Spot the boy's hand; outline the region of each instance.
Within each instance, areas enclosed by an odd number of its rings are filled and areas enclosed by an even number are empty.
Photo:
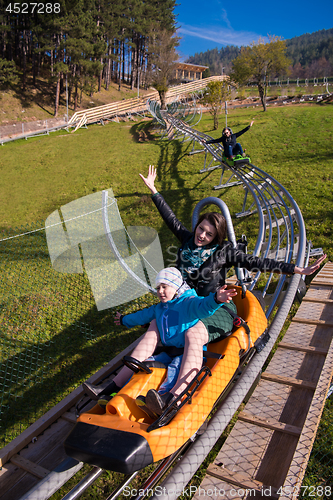
[[[114,319],[114,323],[117,325],[121,325],[121,317],[122,315],[117,311]]]
[[[224,285],[217,290],[216,294],[216,298],[217,302],[222,303],[229,303],[232,298],[233,297],[237,295],[237,290],[235,289],[227,289],[227,285]]]

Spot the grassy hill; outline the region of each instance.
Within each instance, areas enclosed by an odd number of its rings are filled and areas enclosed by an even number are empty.
[[[27,122],[36,120],[54,118],[55,84],[41,78],[36,78],[36,85],[33,85],[32,78],[28,76],[26,90],[23,92],[21,81],[17,84],[13,84],[9,88],[0,90],[0,125],[8,125],[18,122]],[[106,91],[104,85],[101,91],[94,93],[92,97],[83,92],[78,110],[107,104],[129,98],[137,97],[137,89],[132,90],[130,86],[122,83],[120,91],[117,84],[112,82]],[[61,95],[58,116],[63,116],[67,114],[66,95],[65,89]],[[74,105],[70,102],[69,109],[69,117],[74,113]],[[140,97],[152,91],[140,89]]]
[[[140,119],[134,122],[110,123],[105,126],[95,125],[72,134],[62,131],[43,137],[39,137],[7,144],[1,149],[0,166],[1,177],[0,196],[3,201],[0,207],[1,229],[28,224],[37,220],[44,220],[56,208],[76,198],[111,186],[119,201],[126,223],[144,221],[155,226],[161,226],[158,216],[149,210],[138,211],[142,198],[147,192],[138,174],[144,173],[150,163],[155,164],[159,172],[159,187],[179,215],[189,225],[189,214],[195,203],[202,197],[214,194],[231,203],[231,213],[238,211],[240,201],[235,201],[243,192],[236,187],[223,192],[213,192],[212,188],[220,174],[216,171],[203,176],[197,173],[202,166],[203,159],[199,155],[189,156],[185,153],[189,146],[175,141],[168,143],[160,140],[151,128],[149,121]],[[330,146],[332,139],[332,105],[312,105],[271,109],[265,113],[258,109],[229,110],[228,122],[236,132],[255,118],[255,124],[249,132],[242,137],[242,143],[250,152],[253,163],[274,176],[289,190],[299,205],[305,219],[309,235],[315,246],[325,246],[326,237],[332,242],[330,202],[332,195],[333,168]],[[215,137],[219,135],[220,131],[212,132],[212,119],[207,113],[198,125],[199,129]]]

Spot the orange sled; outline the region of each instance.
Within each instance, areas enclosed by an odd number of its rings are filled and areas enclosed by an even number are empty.
[[[177,406],[177,401],[172,403],[157,421],[153,421],[137,406],[135,400],[138,395],[146,395],[149,389],[159,387],[166,374],[166,369],[144,362],[149,368],[150,373],[139,370],[107,405],[105,411],[97,405],[87,412],[80,415],[74,428],[65,441],[65,450],[68,455],[78,460],[109,470],[130,474],[170,455],[176,451],[198,431],[211,412],[214,406],[229,389],[233,380],[239,373],[245,361],[249,359],[254,352],[262,349],[269,338],[267,331],[267,319],[258,301],[252,293],[248,291],[243,299],[241,287],[236,287],[238,295],[234,299],[239,317],[245,320],[231,335],[217,342],[208,344],[206,362],[194,381],[179,399],[182,403]]]

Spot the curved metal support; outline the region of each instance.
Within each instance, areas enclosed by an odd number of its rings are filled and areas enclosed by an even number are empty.
[[[83,462],[78,462],[77,460],[68,457],[59,464],[54,470],[49,472],[45,477],[26,493],[21,496],[20,500],[34,500],[50,498],[55,493],[84,466]]]
[[[102,193],[102,212],[103,224],[106,237],[109,245],[116,258],[125,271],[130,275],[132,279],[136,281],[150,292],[156,295],[156,290],[149,285],[138,276],[132,270],[126,263],[119,252],[117,248],[113,239],[109,224],[108,217],[107,209],[108,203],[108,191],[104,190]]]
[[[236,238],[231,217],[228,207],[224,201],[216,197],[208,197],[198,202],[193,211],[192,218],[192,232],[198,221],[201,210],[206,206],[213,204],[217,206],[221,211],[223,215],[226,220],[227,227],[229,240],[232,242],[234,247],[237,245]]]
[[[205,154],[209,154],[225,168],[230,168],[234,176],[238,178],[238,183],[243,183],[245,190],[245,197],[243,205],[243,216],[254,212],[258,215],[259,223],[258,235],[253,254],[259,257],[265,244],[263,255],[268,257],[272,252],[277,258],[281,257],[281,242],[287,240],[283,256],[286,263],[295,258],[296,266],[302,266],[305,259],[307,243],[304,221],[298,205],[286,189],[270,175],[252,164],[236,169],[222,163],[222,149],[214,145],[205,145],[203,150]],[[270,339],[265,349],[254,356],[240,380],[211,419],[205,433],[198,438],[162,483],[159,494],[152,495],[154,499],[175,500],[192,477],[223,432],[241,403],[245,398],[261,370],[284,324],[297,292],[301,276],[295,274],[290,279],[282,300],[272,321],[269,328]],[[199,202],[194,210],[191,225],[195,226],[201,209],[208,204],[216,204],[227,219],[229,238],[235,245],[236,241],[228,208],[221,199],[211,197]],[[202,139],[210,139],[207,135],[192,129],[174,116],[169,116],[168,120],[179,134],[184,134],[202,146]],[[266,316],[270,316],[277,303],[286,280],[286,276],[281,276],[277,283],[271,302],[266,312]],[[256,209],[252,211],[246,211],[245,206],[248,192],[252,197]],[[251,284],[251,290],[255,286],[260,275],[260,271]],[[298,248],[295,244],[296,225],[298,233]],[[275,249],[270,249],[273,241],[277,241]]]

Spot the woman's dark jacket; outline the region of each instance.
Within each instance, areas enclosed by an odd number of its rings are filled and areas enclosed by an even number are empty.
[[[265,271],[277,271],[283,274],[293,274],[295,265],[277,261],[272,259],[264,259],[246,254],[239,250],[235,249],[230,241],[225,241],[217,249],[200,267],[195,274],[190,275],[190,279],[187,279],[188,284],[195,289],[198,295],[203,296],[207,296],[210,292],[214,292],[220,287],[224,285],[228,269],[233,266],[236,267],[245,268],[250,271],[256,270]],[[176,266],[180,270],[188,267],[182,260],[182,250],[184,245],[193,235],[177,218],[160,193],[156,193],[152,198],[163,219],[169,228],[182,244],[178,252]]]
[[[223,134],[220,138],[213,140],[208,141],[205,143],[210,144],[217,143],[222,142],[222,143],[224,147],[225,148],[231,145],[234,148],[236,144],[236,138],[238,137],[250,129],[250,126],[247,126],[247,127],[240,131],[236,133],[233,133],[228,137]]]

